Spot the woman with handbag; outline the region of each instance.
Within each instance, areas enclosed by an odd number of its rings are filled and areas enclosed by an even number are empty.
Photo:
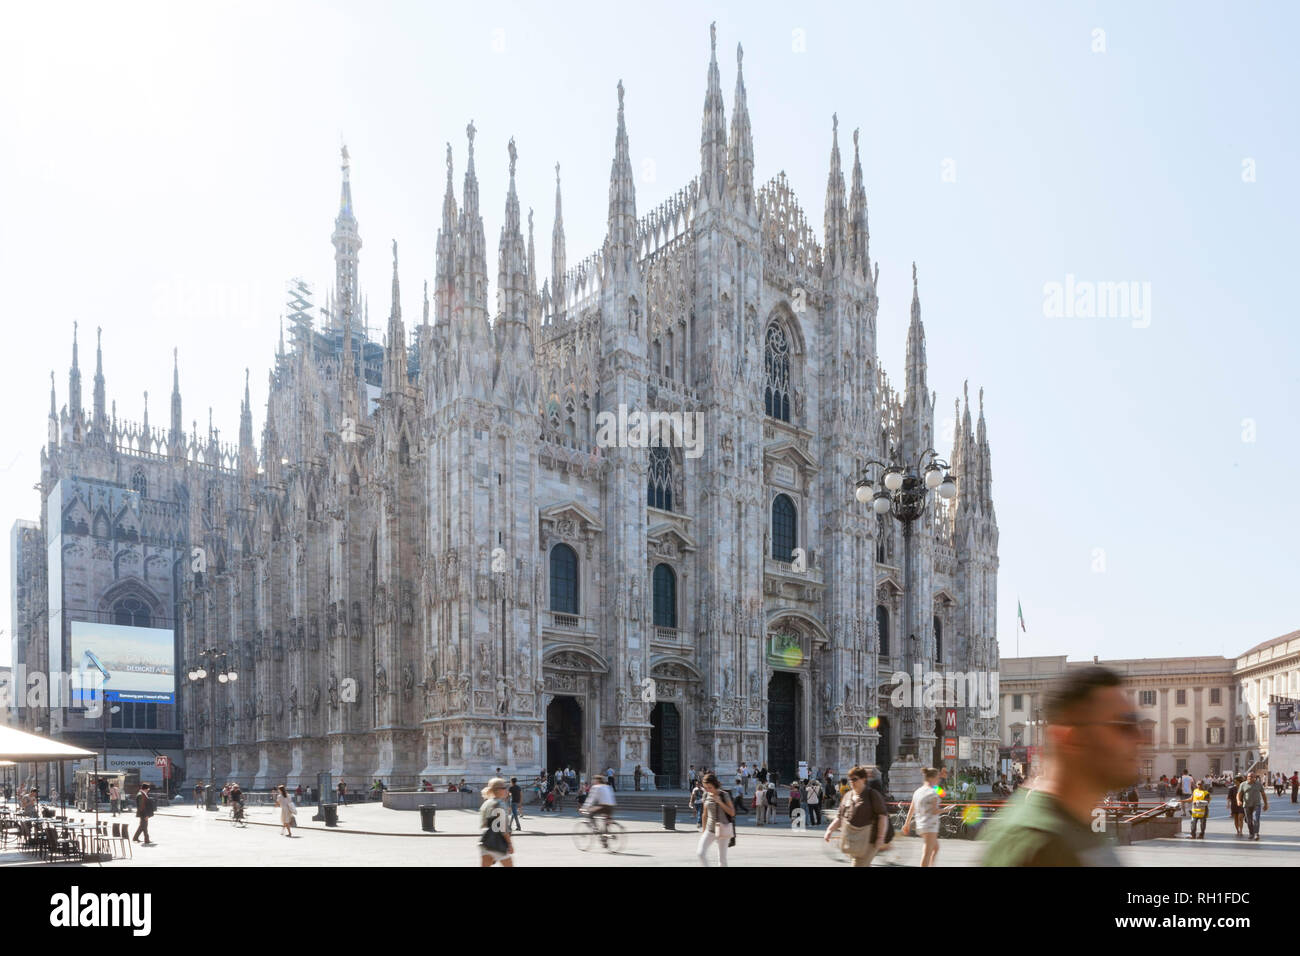
[[[884,846],[887,831],[888,811],[884,800],[878,791],[868,785],[869,769],[863,766],[856,766],[849,771],[850,789],[840,802],[836,817],[827,829],[824,840],[829,843],[837,830],[841,832],[839,849],[852,860],[854,867],[870,866],[875,855]]]
[[[703,779],[705,794],[703,800],[703,831],[697,847],[697,853],[702,866],[708,867],[707,856],[709,847],[716,841],[718,848],[720,866],[727,867],[727,850],[735,837],[735,808],[732,800],[722,788],[716,774],[709,772]]]
[[[278,785],[275,801],[280,811],[281,824],[284,829],[284,835],[292,838],[292,828],[296,822],[295,806],[292,799],[288,793],[284,784]]]
[[[509,824],[509,808],[507,803],[508,783],[502,778],[497,777],[490,780],[481,792],[484,802],[480,809],[480,826],[483,832],[479,842],[482,867],[489,867],[498,862],[505,867],[512,867],[513,847]]]

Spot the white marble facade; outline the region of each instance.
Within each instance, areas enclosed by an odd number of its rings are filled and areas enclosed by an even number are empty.
[[[847,185],[833,118],[824,230],[816,236],[783,173],[758,185],[739,51],[728,123],[715,48],[709,59],[698,177],[639,217],[628,141],[638,99],[619,83],[606,238],[601,248],[572,266],[566,256],[558,166],[550,266],[535,263],[532,211],[523,216],[513,181],[515,165],[574,143],[483,146],[469,125],[459,195],[450,144],[433,284],[410,338],[398,302],[397,247],[393,251],[393,300],[383,344],[369,341],[356,267],[362,246],[344,151],[342,199],[334,233],[336,286],[321,310],[299,299],[272,369],[265,431],[257,448],[246,396],[238,449],[184,435],[177,381],[168,435],[101,422],[95,443],[78,398],[53,420],[45,481],[70,468],[125,482],[134,466],[148,469],[155,495],[184,501],[189,541],[206,555],[207,574],[185,574],[176,610],[183,662],[200,646],[229,648],[245,677],[219,695],[216,715],[195,695],[183,701],[187,759],[205,767],[208,720],[217,726],[217,773],[258,787],[330,770],[352,782],[480,779],[499,766],[523,777],[559,759],[592,770],[683,772],[689,763],[720,768],[798,760],[843,771],[856,762],[933,752],[939,710],[891,707],[887,692],[892,671],[995,669],[997,534],[983,406],[959,408],[950,457],[960,493],[905,530],[854,501],[854,480],[867,457],[916,456],[937,442],[915,269],[904,388],[892,389],[875,353],[880,269],[871,259],[857,131]],[[699,425],[698,448],[610,447],[598,441],[600,413],[620,410],[689,413]],[[511,172],[489,305],[489,262],[474,165],[508,161]],[[958,733],[973,739],[973,763],[994,764],[998,721],[963,708]],[[908,277],[889,276],[895,322],[901,320]]]

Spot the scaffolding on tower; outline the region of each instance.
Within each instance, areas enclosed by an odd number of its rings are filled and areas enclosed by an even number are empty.
[[[289,280],[287,309],[292,329],[291,335],[295,352],[301,354],[309,348],[312,325],[311,313],[314,307],[311,301],[311,290],[307,283],[299,277]]]

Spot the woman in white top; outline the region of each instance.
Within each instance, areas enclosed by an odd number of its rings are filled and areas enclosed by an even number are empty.
[[[908,835],[910,826],[915,818],[917,831],[925,842],[920,866],[925,867],[934,866],[939,846],[938,837],[940,801],[936,788],[939,778],[939,771],[934,768],[923,768],[924,784],[914,792],[902,832]]]
[[[720,866],[727,867],[727,848],[734,834],[735,809],[732,799],[722,788],[716,775],[710,771],[703,779],[705,794],[703,804],[703,831],[697,847],[697,854],[702,865],[708,867],[707,856],[709,848],[716,841],[718,848]]]
[[[292,827],[295,821],[295,807],[291,797],[288,793],[286,788],[283,784],[278,786],[275,798],[275,803],[279,807],[281,823],[285,836],[292,838]]]

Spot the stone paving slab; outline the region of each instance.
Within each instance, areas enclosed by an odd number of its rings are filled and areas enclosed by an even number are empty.
[[[299,809],[300,828],[292,839],[280,835],[275,808],[250,808],[250,826],[237,829],[217,815],[187,808],[161,811],[150,823],[156,846],[134,846],[134,859],[104,862],[104,868],[176,866],[477,866],[477,811],[442,811],[436,817],[441,837],[420,833],[418,813],[387,810],[378,805],[348,807],[343,817],[349,828],[330,831],[309,821],[312,807]],[[516,836],[517,866],[698,866],[695,854],[698,835],[689,819],[678,818],[682,828],[673,832],[663,831],[657,814],[623,814],[620,819],[630,833],[626,853],[580,852],[568,836],[578,816],[568,812],[554,815],[525,814],[525,832]],[[1226,813],[1212,814],[1207,840],[1161,839],[1116,849],[1124,866],[1196,867],[1295,866],[1300,863],[1300,814],[1279,801],[1264,817],[1261,842],[1236,839]],[[751,819],[743,821],[728,862],[734,866],[842,866],[824,846],[820,832],[792,830],[787,826],[756,828]],[[963,840],[942,840],[938,860],[939,867],[976,865],[982,849],[977,842]],[[902,836],[877,865],[917,866],[921,853],[920,840]],[[0,866],[41,865],[20,854],[0,853]],[[136,822],[123,814],[115,822]]]

